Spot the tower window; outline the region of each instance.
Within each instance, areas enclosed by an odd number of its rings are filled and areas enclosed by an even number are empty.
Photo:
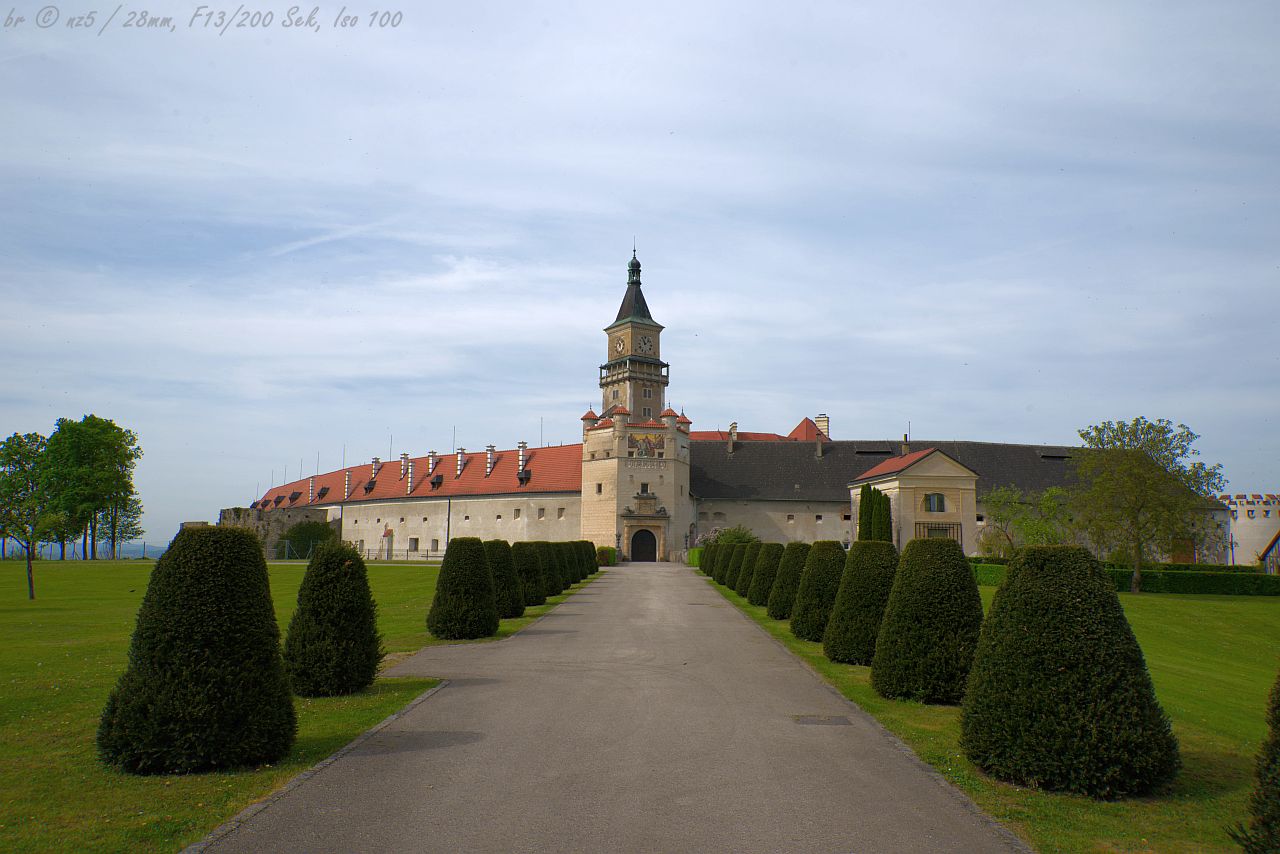
[[[652,399],[652,390],[647,387],[643,389],[642,395],[644,399]]]
[[[612,392],[612,400],[616,400],[615,401],[619,399],[619,392],[616,388]]]
[[[643,407],[643,416],[648,418],[652,416],[652,411],[650,407]]]
[[[640,486],[640,492],[643,494],[649,494],[649,484],[643,481]]]
[[[597,495],[602,494],[602,483],[595,483],[595,491]]]

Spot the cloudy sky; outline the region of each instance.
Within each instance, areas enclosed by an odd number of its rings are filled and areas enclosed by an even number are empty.
[[[1205,460],[1222,463],[1234,491],[1280,490],[1280,4],[1262,3],[556,3],[543,1],[347,6],[356,27],[334,27],[341,4],[321,5],[313,26],[283,26],[288,5],[252,7],[273,13],[270,26],[221,27],[198,3],[166,5],[160,27],[124,27],[132,7],[99,11],[91,28],[68,28],[77,9],[18,4],[0,35],[0,431],[49,431],[56,417],[98,413],[138,432],[145,454],[137,470],[149,542],[167,542],[182,519],[209,519],[280,481],[377,456],[466,448],[580,441],[578,415],[597,400],[597,369],[622,292],[634,238],[671,371],[670,399],[702,428],[788,431],[802,416],[829,413],[835,438],[928,437],[1067,444],[1087,424],[1142,415],[1191,425]],[[374,7],[401,13],[399,20],[369,21]]]

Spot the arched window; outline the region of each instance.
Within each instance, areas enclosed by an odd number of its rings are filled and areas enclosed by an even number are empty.
[[[934,512],[938,513],[945,512],[946,508],[944,495],[940,493],[931,493],[924,496],[924,508],[926,512]]]

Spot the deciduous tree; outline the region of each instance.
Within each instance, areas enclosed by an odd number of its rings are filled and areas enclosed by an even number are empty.
[[[1202,545],[1219,533],[1209,513],[1211,496],[1226,487],[1220,464],[1209,465],[1190,459],[1200,454],[1192,446],[1199,437],[1184,424],[1175,426],[1165,418],[1152,421],[1140,416],[1130,421],[1106,422],[1078,431],[1086,450],[1075,457],[1076,484],[1072,498],[1073,523],[1101,551],[1123,546],[1133,562],[1131,592],[1140,591],[1142,563],[1170,550],[1178,540]]]
[[[46,438],[38,433],[19,434],[15,433],[0,443],[0,527],[25,549],[29,600],[35,600],[33,568],[33,559],[47,532],[55,529],[62,519],[58,511],[47,473],[48,459]]]

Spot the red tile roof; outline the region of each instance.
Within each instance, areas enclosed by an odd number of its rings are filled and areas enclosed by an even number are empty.
[[[685,425],[694,423],[682,413],[677,417],[677,424]]]
[[[665,418],[666,417],[678,417],[676,412],[670,407],[668,407],[661,412],[659,417]]]
[[[787,441],[786,437],[773,433],[762,433],[738,431],[737,436],[738,441]],[[728,431],[714,430],[716,431],[691,431],[690,436],[692,441],[727,441],[729,437]]]
[[[599,418],[594,411],[595,410],[589,408],[587,412],[582,416],[580,420],[591,420],[593,421]]]
[[[594,430],[610,428],[615,424],[611,418],[604,418],[593,426],[585,429],[590,430]]]
[[[822,433],[815,422],[811,419],[806,417],[796,426],[786,438],[799,441],[830,441],[829,437]]]
[[[329,491],[324,498],[307,502],[310,477],[269,489],[257,505],[269,509],[282,505],[293,492],[300,492],[300,498],[284,506],[295,507],[352,502],[376,501],[389,499],[556,492],[579,492],[581,488],[581,444],[533,448],[526,450],[526,470],[531,474],[526,484],[521,484],[517,476],[518,450],[496,451],[492,473],[485,475],[486,455],[484,451],[463,454],[464,467],[460,476],[456,476],[457,454],[438,456],[434,472],[427,472],[428,457],[413,457],[413,492],[408,492],[408,478],[401,478],[400,460],[382,463],[376,478],[372,477],[372,464],[364,464],[315,476],[316,493],[327,485]],[[343,496],[345,474],[351,472],[351,495]],[[436,474],[442,477],[439,487],[433,488],[431,482]]]
[[[900,472],[933,453],[938,449],[935,448],[928,448],[914,452],[901,456],[891,457],[860,475],[854,482],[858,482],[870,480]]]

